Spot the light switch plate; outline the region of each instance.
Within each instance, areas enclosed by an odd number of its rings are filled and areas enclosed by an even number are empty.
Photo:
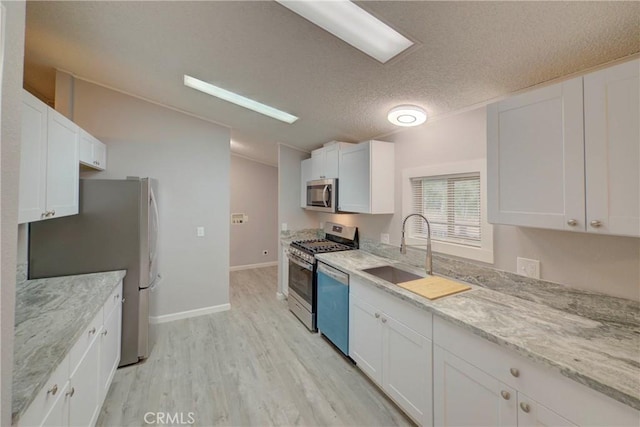
[[[205,235],[205,228],[201,226],[198,226],[197,229],[197,237],[204,237]]]
[[[538,260],[529,259],[525,258],[517,257],[517,273],[524,276],[532,278],[539,279],[540,277],[540,261]]]

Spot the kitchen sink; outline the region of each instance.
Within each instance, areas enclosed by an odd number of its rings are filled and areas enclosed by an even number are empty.
[[[423,277],[397,268],[392,266],[387,265],[383,266],[361,270],[364,272],[372,275],[389,282],[396,284],[410,281],[422,278]]]

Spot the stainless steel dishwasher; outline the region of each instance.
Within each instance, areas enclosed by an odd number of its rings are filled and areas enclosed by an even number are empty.
[[[349,275],[324,263],[319,262],[317,269],[317,324],[318,330],[338,348],[343,353],[348,356],[349,350]]]

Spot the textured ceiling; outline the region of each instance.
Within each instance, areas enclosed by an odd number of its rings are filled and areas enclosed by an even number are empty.
[[[28,2],[25,62],[25,84],[51,100],[54,95],[54,68],[60,68],[86,79],[164,104],[232,127],[233,151],[275,165],[278,142],[310,150],[329,140],[360,141],[397,130],[386,119],[387,110],[400,103],[413,103],[423,106],[430,115],[442,115],[549,80],[640,52],[640,2],[424,2],[382,1],[357,3],[417,43],[415,47],[383,65],[273,1],[149,2],[46,2]],[[182,76],[186,73],[301,117],[294,125],[288,125],[216,99],[182,86]]]

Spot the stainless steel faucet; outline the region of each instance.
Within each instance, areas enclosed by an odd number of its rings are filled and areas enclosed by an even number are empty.
[[[428,275],[433,275],[432,256],[431,239],[431,235],[430,224],[426,217],[420,214],[414,213],[406,216],[403,221],[402,226],[402,234],[401,239],[400,250],[401,254],[406,254],[407,245],[405,241],[405,226],[408,219],[413,216],[417,216],[422,218],[426,222],[427,226],[427,240],[426,249],[425,270]]]

